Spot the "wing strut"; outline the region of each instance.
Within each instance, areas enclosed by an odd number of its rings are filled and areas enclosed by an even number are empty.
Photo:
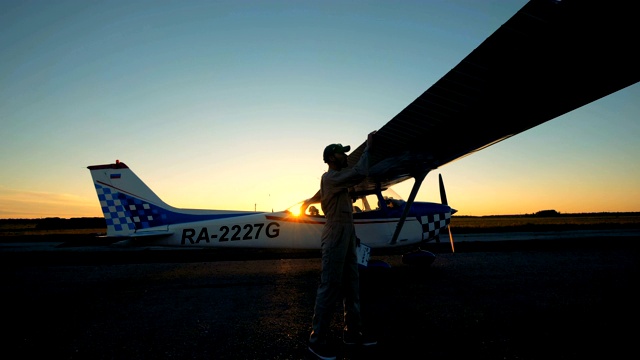
[[[409,197],[404,208],[401,218],[399,220],[392,238],[389,245],[395,245],[410,209],[414,201],[418,191],[423,181],[428,173],[428,170],[414,177],[415,181]]]

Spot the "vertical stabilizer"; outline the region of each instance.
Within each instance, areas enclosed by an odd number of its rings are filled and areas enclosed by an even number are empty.
[[[163,201],[125,164],[117,160],[112,164],[88,166],[107,225],[107,237],[134,237],[156,235],[167,235],[171,232],[169,228],[171,226],[200,221],[212,220],[256,214],[261,212],[232,211],[204,209],[181,209],[170,206]]]
[[[172,208],[161,200],[144,182],[123,163],[117,160],[114,164],[88,166],[92,176],[94,184],[107,225],[107,236],[129,236],[139,230],[167,225]]]

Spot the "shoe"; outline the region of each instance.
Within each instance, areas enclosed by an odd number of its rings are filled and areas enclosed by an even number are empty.
[[[336,360],[336,354],[333,348],[327,344],[323,343],[316,344],[309,344],[309,351],[322,360]]]
[[[344,331],[343,334],[343,341],[345,345],[352,345],[371,346],[377,344],[377,340],[365,335],[364,336],[362,332],[352,333]]]

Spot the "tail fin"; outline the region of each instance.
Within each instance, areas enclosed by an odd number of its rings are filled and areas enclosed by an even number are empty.
[[[187,209],[178,209],[167,204],[163,201],[125,164],[117,160],[114,164],[88,166],[92,176],[94,184],[107,225],[107,237],[158,237],[167,236],[172,234],[170,226],[176,224],[241,216],[256,214],[260,212]]]
[[[138,230],[168,225],[168,215],[173,209],[159,198],[137,175],[130,170],[126,164],[116,160],[115,164],[87,166],[91,173],[98,197],[107,225],[107,236],[130,236]]]

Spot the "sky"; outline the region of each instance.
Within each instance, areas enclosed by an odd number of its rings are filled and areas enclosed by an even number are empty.
[[[462,60],[525,4],[523,0],[487,1],[465,0],[419,1],[170,1],[0,0],[0,190],[0,218],[102,217],[88,166],[123,161],[167,203],[177,208],[280,211],[314,195],[325,167],[321,153],[328,143],[351,144],[354,148],[365,141],[368,133],[381,127]],[[635,84],[429,173],[415,200],[440,202],[437,175],[443,176],[449,205],[465,216],[529,214],[551,209],[564,213],[640,211],[640,84]],[[413,180],[394,186],[394,191],[408,199]]]

